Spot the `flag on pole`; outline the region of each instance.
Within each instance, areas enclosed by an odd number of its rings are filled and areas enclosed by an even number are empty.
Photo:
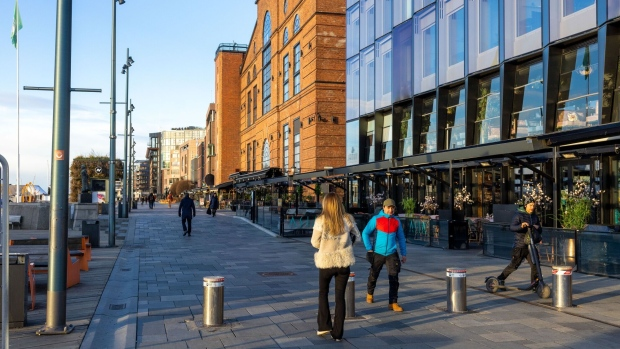
[[[17,39],[18,35],[17,31],[22,29],[22,23],[20,13],[19,15],[18,1],[16,0],[15,4],[14,13],[14,18],[12,28],[11,38],[13,46],[17,48]]]

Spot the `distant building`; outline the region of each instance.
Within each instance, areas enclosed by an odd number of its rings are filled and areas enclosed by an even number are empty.
[[[149,169],[150,160],[136,160],[134,163],[134,175],[133,182],[134,198],[138,198],[148,195],[150,187]]]

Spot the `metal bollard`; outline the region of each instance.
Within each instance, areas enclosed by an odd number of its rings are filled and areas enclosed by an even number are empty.
[[[552,266],[553,281],[552,296],[552,305],[559,308],[572,306],[572,274],[573,268],[570,266]]]
[[[355,273],[351,271],[346,288],[345,295],[346,314],[345,318],[355,318]]]
[[[447,312],[467,312],[466,287],[466,269],[460,268],[446,268],[447,302]]]
[[[224,277],[219,276],[203,277],[204,294],[203,297],[203,326],[217,326],[223,324],[224,285]]]

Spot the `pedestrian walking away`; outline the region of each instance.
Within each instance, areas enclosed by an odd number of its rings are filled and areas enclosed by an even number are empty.
[[[171,207],[171,205],[174,198],[172,194],[173,193],[169,193],[167,199],[168,201],[168,205],[170,209]]]
[[[514,232],[514,240],[511,260],[508,265],[497,278],[500,286],[504,286],[505,281],[511,273],[518,269],[524,259],[526,259],[530,265],[531,271],[531,276],[529,289],[536,290],[539,277],[537,267],[533,262],[528,247],[530,241],[526,241],[526,234],[529,230],[534,243],[542,243],[542,229],[539,217],[535,213],[536,204],[533,200],[525,203],[525,210],[520,210],[513,216],[510,227],[510,230]],[[533,251],[537,254],[537,248]]]
[[[219,204],[219,200],[216,193],[215,193],[213,194],[212,195],[209,203],[209,207],[211,211],[212,217],[215,217],[216,213],[217,208],[218,210]]]
[[[360,234],[353,218],[346,213],[339,196],[334,193],[329,193],[324,197],[322,214],[316,218],[311,239],[312,246],[318,249],[314,256],[315,265],[319,270],[319,290],[317,323],[318,327],[317,335],[322,336],[330,333],[334,341],[341,341],[343,335],[346,310],[345,297],[345,292],[350,272],[350,266],[355,263],[355,257],[353,251],[353,242],[359,240]],[[335,279],[335,314],[333,322],[330,312],[328,297],[329,289],[332,277]]]
[[[389,300],[388,309],[398,312],[404,311],[402,307],[398,305],[399,274],[401,267],[401,262],[405,263],[407,259],[406,243],[404,233],[402,227],[398,218],[394,216],[396,207],[394,199],[386,199],[383,204],[383,210],[371,218],[362,233],[363,242],[367,251],[366,258],[370,264],[370,270],[367,285],[367,293],[366,300],[369,304],[374,302],[374,292],[376,287],[376,283],[384,264],[387,265],[389,285]],[[400,259],[399,257],[398,250],[400,250]]]
[[[151,209],[155,208],[154,207],[155,197],[153,193],[149,193],[148,200],[150,210]]]
[[[184,197],[181,201],[179,205],[178,214],[181,218],[183,231],[183,236],[187,235],[191,237],[192,225],[192,217],[195,217],[196,214],[194,201],[189,197],[189,193],[185,193]]]

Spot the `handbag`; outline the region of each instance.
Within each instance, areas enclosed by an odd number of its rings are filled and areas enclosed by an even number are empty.
[[[211,214],[212,214],[211,208],[207,208],[206,214],[210,215]]]

